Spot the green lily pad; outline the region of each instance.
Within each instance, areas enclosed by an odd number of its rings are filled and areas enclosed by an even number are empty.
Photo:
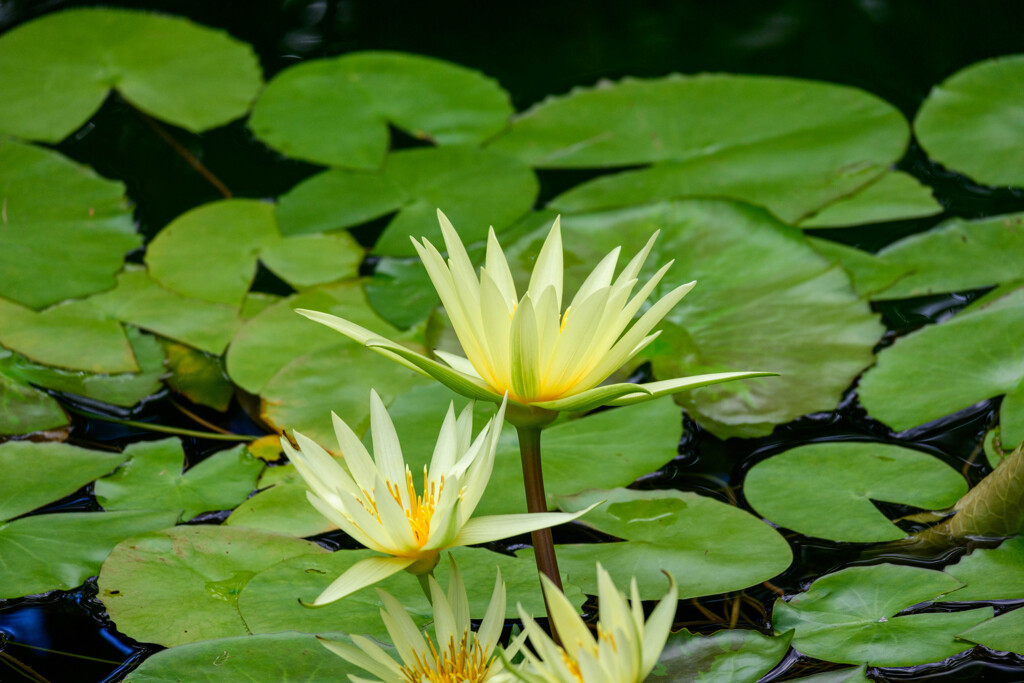
[[[859,667],[833,671],[828,671],[813,675],[792,680],[796,683],[869,683],[872,679],[866,678],[866,665],[863,664]]]
[[[860,381],[858,394],[869,414],[897,430],[904,430],[939,418],[991,397],[1016,391],[1024,379],[1024,366],[1020,361],[1024,353],[1024,285],[966,310],[947,321],[926,327],[900,338],[879,354],[877,365],[867,371]]]
[[[33,388],[7,375],[0,370],[0,436],[27,434],[61,428],[69,424],[69,418],[58,402],[46,393]]]
[[[4,474],[4,496],[0,501],[0,520],[6,520],[29,512],[45,504],[71,494],[86,484],[116,468],[126,458],[123,454],[89,450],[62,443],[38,443],[27,441],[10,441],[0,445],[0,469]]]
[[[234,394],[234,389],[225,372],[222,358],[205,353],[184,345],[164,339],[162,345],[167,354],[167,363],[169,374],[166,379],[168,385],[175,391],[185,396],[194,403],[210,407],[221,412],[226,411]]]
[[[974,626],[959,634],[958,637],[984,646],[992,650],[1024,654],[1024,609],[1018,608]]]
[[[112,512],[70,512],[30,516],[0,525],[0,599],[17,597],[54,590],[69,590],[80,585],[89,577],[95,575],[113,547],[125,538],[173,525],[178,513],[144,510]]]
[[[956,635],[992,616],[992,607],[956,612],[919,613],[897,616],[902,610],[955,589],[960,585],[956,579],[942,572],[906,566],[883,564],[869,567],[852,567],[824,576],[813,583],[808,591],[795,596],[788,603],[779,598],[775,604],[772,622],[777,633],[795,629],[793,646],[803,654],[828,661],[876,666],[911,666],[940,661],[972,647],[971,643],[956,639]]]
[[[958,563],[946,567],[945,571],[960,581],[964,586],[947,595],[944,599],[956,601],[987,600],[1014,600],[1024,598],[1024,535],[1004,541],[997,549],[980,549],[960,559]]]
[[[76,164],[57,153],[38,147],[0,139],[0,192],[3,198],[0,207],[0,273],[0,296],[33,308],[39,308],[113,287],[115,274],[120,270],[127,252],[140,245],[142,239],[135,231],[124,196],[124,185],[101,177],[86,167]],[[12,99],[11,90],[5,90],[6,95],[0,106],[0,122],[5,108],[25,101]],[[16,32],[17,28],[0,39],[0,74],[5,71],[3,64],[4,41]],[[6,89],[12,79],[0,75]],[[32,106],[33,119],[43,113]]]
[[[243,501],[253,490],[264,463],[248,454],[243,445],[219,452],[206,458],[183,473],[185,455],[181,442],[177,437],[154,441],[146,441],[130,445],[124,452],[127,459],[118,470],[96,482],[95,493],[98,501],[106,510],[149,509],[181,511],[183,521],[187,521],[203,512],[231,509]]]
[[[278,240],[265,245],[260,253],[260,260],[272,271],[293,287],[302,288],[357,277],[365,254],[363,249],[348,232],[342,231],[329,234],[306,234]]]
[[[261,140],[290,157],[333,166],[363,169],[378,168],[389,147],[389,123],[416,137],[442,145],[476,145],[503,129],[513,112],[507,93],[493,80],[476,71],[428,57],[391,52],[360,52],[334,58],[308,61],[283,71],[268,84],[254,108],[248,125]]]
[[[1024,443],[1024,380],[1018,387],[1005,395],[1000,410],[1000,431],[1003,448],[1014,448]]]
[[[841,266],[849,276],[855,291],[862,297],[867,298],[891,286],[898,280],[910,273],[910,267],[892,262],[863,250],[826,239],[810,237],[808,241],[816,250],[831,261]]]
[[[278,213],[282,235],[296,235],[324,232],[353,226],[397,212],[374,247],[375,253],[396,256],[416,256],[409,237],[427,237],[438,245],[442,241],[436,214],[437,208],[443,210],[457,228],[465,243],[486,239],[488,225],[500,231],[527,213],[536,199],[539,186],[533,171],[519,159],[502,153],[468,147],[410,148],[390,154],[379,171],[365,172],[336,169],[325,171],[301,183],[280,198]]]
[[[187,644],[160,651],[145,659],[140,666],[125,677],[125,683],[221,683],[226,680],[241,681],[245,680],[269,683],[334,683],[347,680],[347,674],[366,674],[362,669],[349,663],[320,644],[313,634],[288,632],[214,639]],[[341,638],[341,634],[323,634],[335,639]]]
[[[1024,136],[1024,105],[1018,95],[1024,85],[1024,55],[1015,55],[978,62],[959,71],[932,89],[919,110],[914,122],[916,136],[929,156],[952,169],[961,172],[982,183],[995,186],[1024,186],[1024,170],[1021,162],[1020,143]]]
[[[841,198],[830,204],[814,215],[799,222],[800,228],[821,228],[842,227],[920,218],[940,214],[944,207],[937,202],[928,186],[922,184],[911,175],[897,171],[882,174],[879,178],[850,196]]]
[[[627,79],[615,84],[575,90],[567,96],[549,99],[516,118],[508,132],[494,140],[489,147],[515,154],[534,166],[545,168],[611,167],[654,163],[651,167],[602,177],[578,186],[551,201],[550,208],[569,213],[626,206],[685,196],[715,196],[742,200],[765,207],[786,221],[795,221],[867,184],[901,156],[908,140],[908,124],[892,106],[860,90],[825,83],[778,78],[707,74],[647,80]]]
[[[776,576],[791,564],[792,554],[788,544],[774,529],[744,510],[697,494],[672,490],[645,491],[614,489],[589,491],[559,499],[560,507],[567,511],[577,511],[599,501],[606,501],[579,521],[625,542],[557,546],[560,569],[587,593],[597,595],[594,565],[599,560],[619,586],[626,586],[634,575],[637,579],[642,599],[658,599],[664,594],[665,580],[662,571],[671,573],[678,582],[680,599],[743,589]]]
[[[637,253],[656,230],[662,230],[640,278],[649,277],[672,258],[675,262],[652,297],[695,279],[698,285],[658,326],[663,334],[643,352],[659,379],[721,371],[774,371],[781,375],[701,388],[677,395],[677,400],[704,426],[719,437],[767,435],[776,425],[812,412],[833,410],[855,377],[873,361],[872,349],[884,331],[877,318],[852,290],[847,274],[815,251],[798,229],[782,224],[760,209],[733,203],[707,200],[690,200],[656,204],[615,211],[562,217],[567,291],[573,291],[605,253],[622,244],[624,254]],[[528,273],[548,227],[529,233],[506,250],[516,273]]]
[[[874,506],[873,500],[906,504],[929,510],[940,510],[953,506],[967,491],[967,483],[960,474],[940,460],[928,454],[894,445],[868,442],[829,442],[802,446],[785,451],[757,464],[747,473],[743,486],[745,496],[756,511],[778,525],[807,535],[837,541],[872,542],[904,538],[907,534],[891,522]]]
[[[184,19],[149,12],[87,8],[52,13],[17,27],[0,38],[0,79],[5,85],[5,97],[0,109],[0,129],[18,136],[56,143],[90,119],[112,88],[143,112],[195,132],[219,126],[245,114],[261,85],[260,67],[252,48],[223,32],[194,24]]]
[[[792,633],[773,637],[749,630],[721,630],[709,636],[699,636],[684,629],[671,635],[650,678],[655,681],[663,677],[674,683],[713,683],[726,680],[732,683],[755,683],[776,666],[788,652]]]
[[[250,634],[238,609],[238,597],[250,579],[262,570],[294,556],[327,552],[316,544],[289,537],[242,529],[213,526],[180,526],[134,537],[116,546],[105,562],[99,576],[99,597],[120,630],[138,641],[158,643],[169,647],[207,639]]]
[[[323,516],[309,502],[306,494],[308,488],[292,464],[266,469],[258,485],[259,491],[239,505],[223,523],[228,526],[236,526],[299,537],[308,537],[336,529],[334,525]],[[324,445],[333,447],[333,442]]]
[[[399,259],[383,257],[377,262],[372,279],[368,279],[364,286],[367,300],[374,310],[386,321],[398,328],[406,329],[428,318],[440,302],[439,297],[430,280],[423,265],[419,260]]]

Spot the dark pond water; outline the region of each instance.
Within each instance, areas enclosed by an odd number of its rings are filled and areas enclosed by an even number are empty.
[[[881,0],[689,2],[613,2],[420,3],[383,0],[153,0],[149,2],[71,2],[59,0],[0,0],[0,32],[47,11],[82,5],[145,7],[184,15],[204,24],[223,28],[255,46],[268,77],[298,60],[360,49],[392,49],[432,55],[481,70],[501,81],[519,110],[545,97],[606,78],[662,75],[669,72],[721,71],[805,77],[858,86],[883,97],[911,117],[932,85],[966,65],[985,58],[1024,51],[1019,1],[972,3]],[[852,388],[837,411],[806,416],[757,439],[719,441],[686,419],[678,457],[634,486],[697,491],[747,507],[739,483],[749,467],[775,453],[804,443],[849,438],[913,445],[941,457],[976,482],[988,472],[978,446],[999,405],[988,401],[907,433],[894,434],[864,414]],[[91,581],[77,591],[0,602],[0,651],[18,660],[0,659],[0,681],[115,682],[157,647],[138,644],[118,633],[106,618]],[[221,197],[130,108],[112,96],[92,122],[57,147],[61,152],[127,183],[141,230],[150,236],[187,208]],[[957,559],[964,549],[933,555],[909,555],[859,544],[831,543],[790,534],[795,564],[768,585],[680,605],[680,618],[692,630],[708,632],[732,625],[768,630],[767,611],[779,592],[794,593],[824,573],[846,566],[890,561],[938,568]],[[317,169],[279,156],[255,142],[240,122],[198,136],[174,129],[173,134],[237,196],[275,197]],[[978,187],[932,163],[913,145],[899,166],[932,187],[950,215],[977,217],[1024,210],[1024,194]],[[1024,681],[1024,659],[976,649],[938,665],[869,672],[878,681]],[[980,293],[971,292],[878,305],[889,331],[883,342],[956,312]],[[943,217],[830,231],[827,236],[871,250],[938,223]],[[112,448],[151,435],[141,430],[76,417],[70,441],[83,446]],[[163,396],[138,408],[131,418],[192,428],[196,427]],[[765,680],[782,681],[835,667],[792,654]],[[542,202],[591,175],[579,172],[541,171]],[[191,408],[237,433],[259,433],[237,405],[228,418]],[[49,508],[96,509],[89,491],[85,490]],[[224,444],[184,439],[192,462]],[[556,541],[580,540],[586,531],[556,530]],[[265,274],[257,282],[272,292],[281,285]],[[397,134],[399,146],[418,144]]]

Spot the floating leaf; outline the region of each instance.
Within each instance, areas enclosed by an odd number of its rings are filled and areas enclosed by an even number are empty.
[[[679,394],[677,400],[704,426],[720,437],[767,435],[774,426],[811,412],[833,410],[854,378],[873,361],[872,349],[884,331],[876,317],[852,290],[848,276],[815,251],[799,230],[778,222],[762,210],[728,202],[694,200],[662,203],[625,210],[562,217],[568,292],[573,290],[604,255],[620,244],[625,255],[639,251],[656,229],[662,230],[640,278],[648,277],[661,265],[676,259],[659,287],[661,293],[695,279],[698,286],[659,323],[663,335],[643,352],[653,363],[654,374],[660,379],[721,371],[775,371],[782,376],[716,385]],[[517,273],[528,272],[548,228],[529,233],[506,250]]]
[[[459,230],[465,243],[486,239],[488,225],[500,231],[529,211],[537,197],[538,181],[530,168],[514,157],[497,152],[469,147],[410,148],[389,154],[381,171],[367,172],[332,169],[306,180],[281,197],[278,214],[282,234],[289,235],[315,233],[353,226],[398,211],[373,248],[375,253],[396,256],[415,256],[409,237],[425,237],[438,244],[442,241],[436,215],[437,208],[442,209]]]
[[[26,434],[60,428],[70,423],[69,419],[57,401],[44,392],[35,389],[7,375],[0,371],[0,412],[0,436]]]
[[[910,272],[910,267],[894,263],[863,250],[826,239],[810,237],[808,241],[821,254],[844,269],[850,277],[855,291],[862,297],[868,297],[893,285],[896,281]]]
[[[658,665],[649,677],[653,681],[665,678],[673,683],[712,683],[726,680],[730,683],[756,683],[779,663],[788,652],[792,633],[773,637],[749,630],[721,630],[709,636],[695,635],[684,629],[671,635],[661,655]]]
[[[879,354],[877,365],[866,372],[859,383],[859,396],[868,413],[897,430],[905,430],[944,416],[989,398],[1017,390],[1024,379],[1024,365],[1019,361],[1024,355],[1024,285],[1006,294],[973,307],[938,325],[931,325],[900,338]]]
[[[989,607],[957,612],[918,613],[896,616],[902,610],[958,588],[959,581],[942,572],[906,566],[884,564],[867,567],[852,567],[824,576],[813,583],[809,589],[786,602],[779,598],[775,604],[772,622],[777,633],[795,629],[793,646],[803,654],[828,661],[877,666],[910,666],[939,661],[970,648],[973,644],[956,639],[956,634],[991,617],[993,609]]]
[[[258,486],[261,490],[238,506],[225,521],[224,525],[242,527],[299,537],[308,537],[336,529],[334,525],[310,504],[307,497],[308,488],[291,464],[266,470]],[[330,442],[325,446],[334,446]]]
[[[71,494],[95,479],[111,471],[126,458],[123,454],[89,450],[62,443],[38,443],[27,441],[10,441],[0,445],[0,469],[4,474],[4,495],[0,502],[0,520],[6,520],[29,512],[45,504]]]
[[[747,474],[743,484],[745,496],[756,511],[776,524],[810,536],[838,541],[871,542],[901,539],[907,534],[886,518],[872,502],[876,500],[913,506],[929,510],[941,510],[954,505],[967,490],[967,483],[956,471],[937,458],[921,452],[889,444],[866,442],[827,442],[796,447],[758,463]]]
[[[809,676],[796,679],[790,679],[795,683],[870,683],[872,679],[866,678],[866,665],[862,664],[861,666],[854,668],[850,668],[837,671],[829,671]]]
[[[104,178],[52,151],[0,138],[0,273],[0,296],[36,309],[113,287],[126,253],[141,244],[141,238],[135,231],[124,197],[125,185]],[[11,78],[0,76],[5,85],[5,96],[0,104],[0,122],[4,116],[4,108],[25,103],[10,92]],[[0,74],[4,72],[3,42],[20,29],[14,29],[0,39]],[[43,113],[31,106],[32,118]],[[40,83],[33,83],[33,91],[37,90]]]
[[[737,199],[764,206],[785,220],[794,221],[864,186],[900,157],[908,141],[908,125],[892,106],[860,90],[824,83],[777,78],[706,74],[647,80],[627,79],[615,84],[576,90],[567,96],[547,100],[516,118],[509,130],[489,146],[517,155],[532,165],[545,168],[611,167],[653,163],[652,167],[598,178],[568,191],[551,202],[551,208],[568,213],[620,207],[685,196],[715,196]]]
[[[384,257],[378,261],[372,278],[366,281],[365,286],[367,300],[376,312],[385,320],[396,327],[404,329],[428,318],[440,302],[439,298],[422,263],[418,260],[397,259]]]
[[[958,637],[984,646],[992,650],[1024,654],[1024,609],[1018,608],[974,626],[959,634]]]
[[[182,473],[186,457],[179,438],[133,443],[123,453],[128,459],[117,471],[96,482],[95,491],[98,502],[108,510],[138,509],[181,510],[183,520],[187,521],[203,512],[231,509],[243,501],[254,490],[263,462],[250,456],[243,445],[211,455]]]
[[[234,387],[228,379],[225,372],[222,359],[181,344],[164,340],[163,347],[167,353],[167,365],[170,373],[166,381],[170,387],[194,403],[207,406],[222,412],[226,411],[234,394]]]
[[[260,67],[252,48],[220,31],[200,26],[184,19],[149,12],[87,8],[52,13],[15,27],[0,39],[0,79],[5,85],[5,98],[0,107],[0,129],[18,136],[56,143],[85,123],[95,113],[112,88],[142,111],[186,129],[197,132],[226,123],[245,114],[261,85]]]
[[[330,234],[310,234],[281,239],[265,245],[260,253],[260,259],[268,268],[288,283],[297,288],[302,288],[356,277],[364,257],[364,250],[349,233],[343,231]]]
[[[1005,540],[997,549],[979,549],[960,559],[958,563],[946,567],[945,571],[960,581],[964,586],[947,595],[945,599],[957,601],[986,600],[1012,600],[1024,598],[1024,536]]]
[[[943,211],[943,206],[936,201],[929,187],[922,184],[911,175],[897,171],[882,174],[879,178],[850,196],[841,198],[830,204],[814,215],[799,222],[800,228],[824,228],[852,226],[911,219],[935,215]]]
[[[635,575],[643,599],[658,599],[664,594],[665,579],[661,572],[666,570],[677,579],[681,599],[742,589],[767,580],[784,571],[793,560],[789,545],[775,530],[744,510],[697,494],[672,490],[643,491],[615,489],[586,491],[578,495],[560,498],[560,507],[567,511],[577,511],[599,501],[607,501],[581,519],[584,524],[627,541],[595,544],[561,545],[557,548],[560,565],[571,581],[590,594],[597,594],[593,563],[599,560],[618,585],[626,586]]]
[[[138,641],[158,643],[170,647],[200,640],[249,634],[237,606],[238,597],[252,576],[276,563],[298,555],[327,552],[316,544],[288,537],[248,530],[211,526],[181,526],[134,537],[114,548],[99,575],[99,596],[120,630]]]
[[[0,525],[0,598],[12,598],[54,590],[70,590],[98,572],[101,564],[118,542],[128,537],[173,525],[178,514],[161,511],[144,510],[113,512],[71,512],[30,516]]]
[[[1024,186],[1024,170],[1021,163],[1020,142],[1024,137],[1024,107],[1018,95],[1024,83],[1024,55],[1016,55],[978,62],[959,71],[932,89],[919,110],[914,122],[916,136],[930,157],[952,169],[961,172],[982,183],[997,186]]]
[[[334,58],[308,61],[283,71],[267,85],[254,109],[248,125],[261,140],[288,156],[327,165],[364,169],[378,168],[389,147],[388,124],[441,145],[476,145],[501,130],[513,112],[508,95],[496,82],[473,70],[427,57],[391,52],[360,52]]]

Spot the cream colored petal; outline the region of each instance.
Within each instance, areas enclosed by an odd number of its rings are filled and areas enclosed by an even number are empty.
[[[365,509],[361,500],[366,500],[361,495],[359,499],[343,492],[342,498],[346,513],[352,520],[355,525],[379,544],[384,547],[389,554],[395,554],[397,545],[388,528],[383,525],[376,515],[372,514]]]
[[[596,643],[592,634],[577,612],[575,608],[568,600],[562,591],[558,589],[548,577],[542,574],[541,579],[549,616],[562,642],[562,646],[571,657],[578,660],[581,649],[592,650]]]
[[[356,647],[349,644],[317,637],[322,645],[330,651],[382,680],[400,680],[401,675],[401,669],[391,658],[387,658],[391,663],[391,667],[384,664],[376,657],[372,656],[361,647]],[[372,647],[383,654],[379,647],[367,640],[367,647]]]
[[[491,355],[496,390],[507,389],[510,383],[510,347],[511,327],[515,302],[510,306],[506,302],[498,284],[493,280],[489,271],[484,268],[481,272],[481,310],[483,330],[487,337],[488,348]]]
[[[456,419],[454,404],[450,403],[439,432],[428,468],[428,479],[433,482],[437,482],[443,474],[450,470],[455,461],[457,444]]]
[[[391,595],[385,591],[378,589],[377,593],[384,605],[381,615],[393,643],[400,656],[407,666],[416,662],[415,654],[421,657],[429,656],[429,649],[425,640],[417,627],[403,606]]]
[[[459,235],[442,211],[438,209],[437,214],[443,237],[449,257],[449,266],[453,279],[459,286],[457,292],[464,295],[468,295],[478,300],[478,284],[474,269]]]
[[[374,495],[381,523],[391,536],[395,544],[393,554],[407,555],[418,552],[419,546],[413,533],[407,515],[408,503],[402,504],[396,501],[384,480],[378,477],[374,486]],[[406,489],[404,476],[400,485],[395,481],[391,489],[398,488],[404,494]],[[402,497],[408,499],[408,493]]]
[[[485,261],[485,267],[505,300],[507,310],[513,309],[519,298],[517,294],[513,278],[506,258],[496,238],[493,227],[490,227],[488,234]]]
[[[466,358],[436,348],[433,353],[444,362],[457,371],[464,374],[481,379],[474,366]]]
[[[381,544],[378,540],[358,526],[347,512],[336,509],[310,492],[307,492],[307,499],[317,510],[322,515],[345,533],[364,546],[370,549],[390,555],[390,537],[387,537],[388,545]],[[373,519],[374,525],[370,529],[375,529],[380,526]]]
[[[451,505],[436,509],[431,520],[431,528],[427,542],[422,549],[423,552],[437,551],[460,545],[456,540],[463,523],[464,516],[460,512],[461,505],[457,494]]]
[[[610,400],[604,405],[618,406],[631,405],[663,396],[701,387],[735,380],[769,376],[777,376],[778,373],[766,372],[728,372],[726,373],[713,373],[672,379],[636,385],[639,388],[643,388],[647,393],[640,392],[627,394],[615,399]]]
[[[355,495],[359,495],[359,488],[348,473],[328,452],[306,436],[298,432],[292,432],[299,446],[299,451],[288,452],[289,458],[309,487],[326,500],[337,496],[337,492],[343,490]],[[323,488],[330,492],[331,496],[323,495]]]
[[[325,313],[303,309],[294,309],[296,313],[329,327],[362,344],[367,345],[369,341],[379,340],[388,341],[379,335],[369,330],[344,319]],[[395,354],[385,345],[372,347],[375,351],[422,375],[427,375],[424,371],[403,357]]]
[[[534,402],[535,406],[549,410],[561,412],[581,412],[591,410],[609,403],[624,396],[629,396],[643,391],[639,385],[628,383],[620,383],[618,384],[602,385],[577,393],[571,394],[563,398],[550,401]]]
[[[334,602],[368,586],[372,585],[410,566],[416,559],[390,556],[368,558],[360,561],[353,565],[329,585],[313,602],[313,606],[321,606]]]
[[[610,286],[621,247],[616,247],[600,261],[584,281],[573,298],[570,307],[576,307],[598,290]]]
[[[506,591],[499,567],[488,607],[477,632],[477,636],[480,646],[485,648],[489,655],[498,643],[504,625],[506,606]]]
[[[574,520],[593,509],[596,504],[576,513],[527,513],[504,515],[483,516],[470,519],[465,524],[454,540],[453,546],[472,545],[498,540],[544,528],[558,525]]]
[[[597,359],[592,357],[595,352],[592,346],[592,342],[600,330],[600,323],[608,302],[610,287],[602,287],[567,311],[565,327],[560,334],[552,356],[551,363],[544,381],[545,385],[555,388],[554,395],[561,395],[573,387],[572,380],[583,371],[596,363]],[[598,349],[597,353],[603,353],[604,349]]]
[[[400,667],[391,656],[384,651],[370,638],[362,635],[351,634],[349,636],[354,644],[361,649],[368,655],[373,658],[382,665],[390,669],[393,667],[395,671],[400,671]]]
[[[555,288],[557,308],[561,311],[562,305],[563,263],[563,254],[560,229],[560,217],[556,217],[551,229],[537,257],[531,276],[528,288],[528,293],[538,297],[543,290],[550,286]]]
[[[676,582],[673,577],[669,575],[670,586],[668,591],[659,603],[645,624],[641,649],[643,657],[641,668],[643,677],[652,671],[660,656],[669,635],[676,613],[678,601],[678,590]]]
[[[547,287],[540,294],[534,302],[534,313],[537,329],[538,361],[538,373],[541,379],[548,375],[550,366],[561,330],[561,314],[553,287]],[[542,383],[539,386],[539,393],[546,396],[549,388]]]
[[[520,400],[529,401],[536,396],[540,388],[539,357],[539,345],[537,323],[533,304],[528,293],[517,307],[512,323],[510,346],[510,378],[513,395]]]
[[[377,468],[370,455],[359,438],[347,424],[336,414],[332,412],[332,421],[336,437],[342,457],[356,484],[362,489],[367,491],[371,490],[378,472]]]
[[[371,389],[370,405],[371,411],[371,433],[375,463],[380,474],[387,481],[397,484],[404,484],[399,487],[402,494],[403,507],[409,507],[408,497],[405,493],[405,463],[396,431],[385,406],[376,392]]]
[[[615,282],[623,282],[637,278],[661,231],[657,230],[649,239],[642,250],[631,259],[624,268]]]
[[[326,483],[314,474],[312,470],[306,463],[303,455],[300,450],[294,448],[283,436],[281,442],[284,451],[290,461],[305,483],[307,488],[331,504],[340,506],[340,500],[337,493],[338,487]]]
[[[423,370],[424,374],[440,382],[454,391],[470,398],[485,400],[496,403],[500,401],[502,394],[497,393],[487,384],[476,376],[472,376],[461,373],[448,366],[423,356],[396,344],[383,340],[379,342],[369,342],[368,346],[373,349],[376,343],[389,344],[392,352],[409,360],[414,363]]]
[[[460,643],[463,633],[463,627],[457,620],[454,614],[449,600],[435,579],[432,575],[428,577],[428,581],[433,611],[433,622],[436,642],[442,649],[451,641]]]

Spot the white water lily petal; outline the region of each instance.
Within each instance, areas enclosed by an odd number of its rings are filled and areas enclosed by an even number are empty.
[[[504,625],[506,608],[506,592],[499,567],[497,574],[494,589],[485,615],[477,632],[477,636],[481,645],[486,648],[494,647],[497,643]]]
[[[340,453],[349,471],[358,487],[366,492],[372,489],[377,469],[370,455],[358,437],[344,421],[336,414],[332,412],[332,422]]]
[[[375,462],[378,470],[385,480],[393,483],[404,482],[405,476],[405,468],[399,440],[393,424],[388,416],[386,408],[376,391],[371,389],[370,397],[371,419],[371,433]],[[402,503],[408,508],[408,497],[404,495],[404,485],[402,491]]]
[[[349,644],[318,637],[322,645],[337,655],[383,680],[400,680],[401,672],[400,667],[390,658],[384,655],[389,665],[370,653],[367,648],[373,648],[384,654],[380,648],[364,637],[365,647],[362,641],[358,647]],[[357,642],[354,636],[352,642]]]
[[[311,492],[307,490],[307,500],[326,518],[341,530],[369,549],[386,553],[391,543],[382,543],[371,535],[363,531],[352,519],[341,512],[339,508],[324,501]],[[390,541],[390,537],[387,537],[386,541]]]
[[[644,391],[622,396],[608,401],[606,405],[619,406],[631,405],[682,391],[739,379],[745,379],[768,376],[777,376],[778,373],[766,372],[728,372],[726,373],[713,373],[648,383],[634,386]]]
[[[380,613],[395,647],[406,666],[415,665],[417,657],[429,656],[429,648],[426,641],[416,625],[403,606],[391,595],[385,591],[377,589],[378,594],[384,606]]]
[[[405,569],[414,562],[416,558],[396,557],[373,557],[362,560],[353,565],[329,585],[313,602],[313,606],[322,606],[338,600],[359,590],[377,583],[394,574]]]
[[[433,353],[445,363],[455,370],[468,376],[480,379],[479,374],[468,359],[436,348]]]
[[[548,609],[549,617],[562,641],[562,645],[571,658],[579,662],[581,651],[591,652],[596,646],[596,642],[588,627],[581,619],[575,608],[547,576],[542,574],[541,579]]]
[[[353,340],[366,345],[370,342],[376,340],[386,341],[383,337],[369,330],[347,320],[326,313],[304,309],[293,309],[296,313],[336,330]],[[427,374],[416,366],[400,356],[393,353],[385,346],[371,347],[379,353],[422,375]]]
[[[514,280],[506,258],[500,245],[497,240],[493,227],[489,227],[485,258],[485,267],[506,302],[506,309],[510,310],[514,308],[518,300]]]
[[[552,227],[539,252],[527,291],[535,296],[543,292],[547,287],[553,287],[555,291],[557,307],[561,309],[562,299],[563,271],[563,254],[560,229],[560,217],[556,217]]]
[[[455,540],[455,545],[472,545],[484,543],[566,523],[574,520],[590,511],[600,502],[583,510],[573,513],[529,513],[487,516],[472,518],[464,525]]]
[[[537,321],[533,302],[528,293],[516,308],[511,327],[510,360],[510,370],[511,392],[514,397],[528,397],[536,395],[540,390],[539,347]]]

